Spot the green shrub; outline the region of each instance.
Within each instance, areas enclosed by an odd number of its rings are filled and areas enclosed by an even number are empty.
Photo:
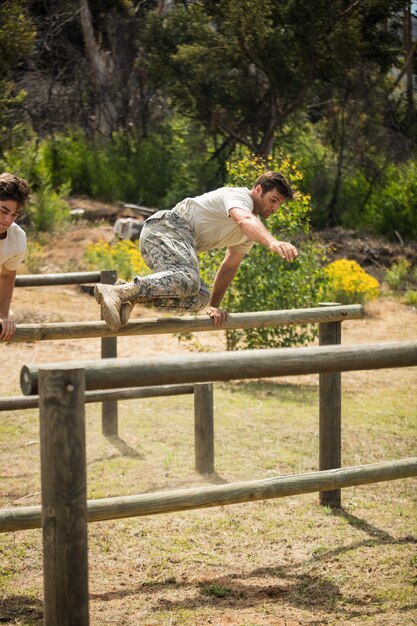
[[[366,228],[379,233],[392,239],[396,239],[398,233],[405,239],[413,240],[417,238],[417,212],[416,208],[417,188],[417,162],[409,161],[399,165],[392,163],[382,172],[379,179],[375,184],[362,210],[359,221],[355,219],[353,223],[347,224],[355,227]],[[357,173],[361,175],[364,179],[364,173]]]
[[[61,188],[58,192],[54,191],[50,186],[44,186],[39,189],[31,199],[28,210],[30,222],[35,231],[52,232],[61,225],[69,220],[70,212],[69,206],[64,199],[68,194],[68,187]]]
[[[28,272],[34,274],[41,273],[43,269],[44,257],[44,246],[37,242],[28,241],[27,244],[26,252],[24,261]]]
[[[28,136],[27,140],[14,149],[7,152],[0,164],[4,170],[11,171],[28,180],[33,191],[28,208],[24,216],[24,221],[29,227],[38,232],[51,232],[69,220],[69,207],[65,200],[69,193],[70,187],[68,181],[64,181],[58,186],[53,185],[51,173],[43,157],[42,151],[35,137]]]
[[[328,281],[328,297],[332,300],[344,304],[364,303],[370,300],[375,299],[379,296],[380,290],[379,282],[375,278],[371,276],[355,261],[346,259],[339,259],[328,265],[325,270]]]
[[[399,290],[404,288],[407,282],[410,275],[410,271],[411,265],[409,261],[405,259],[401,259],[398,261],[393,263],[390,268],[385,271],[384,280],[392,290]]]
[[[150,140],[137,140],[133,138],[116,134],[111,138],[100,137],[90,140],[80,130],[70,130],[65,133],[43,142],[40,149],[45,165],[51,175],[55,187],[67,180],[71,180],[71,194],[82,195],[110,202],[120,201],[145,204],[152,207],[165,191],[170,179],[163,137],[155,136]]]
[[[404,296],[404,303],[409,306],[417,307],[417,290],[407,290]]]
[[[72,194],[83,195],[111,202],[120,201],[136,203],[163,208],[171,208],[178,201],[187,195],[194,195],[207,187],[207,182],[214,170],[214,165],[210,163],[211,153],[204,135],[198,126],[180,118],[171,118],[145,138],[138,138],[115,133],[111,138],[97,137],[92,140],[86,137],[80,130],[72,129],[40,142],[37,147],[37,169],[43,167],[55,189],[70,180]]]

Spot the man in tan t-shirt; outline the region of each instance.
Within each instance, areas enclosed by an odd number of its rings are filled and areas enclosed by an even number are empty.
[[[29,197],[30,191],[28,183],[23,179],[8,173],[1,173],[0,178],[0,326],[0,340],[7,341],[14,335],[16,327],[15,322],[9,318],[9,310],[15,283],[16,271],[23,259],[26,249],[26,236],[24,232],[15,222],[20,210],[24,207]]]
[[[293,261],[298,255],[296,248],[289,242],[279,241],[269,233],[260,218],[267,218],[278,210],[285,201],[293,198],[293,192],[287,180],[279,172],[266,172],[257,179],[251,189],[224,187],[193,198],[187,198],[178,204],[170,211],[160,211],[146,220],[140,239],[140,249],[145,262],[156,273],[143,277],[137,277],[131,282],[116,286],[97,284],[95,288],[96,299],[101,305],[103,318],[111,329],[116,330],[127,323],[133,305],[137,302],[161,308],[188,311],[198,311],[208,305],[207,313],[213,320],[214,325],[221,325],[227,318],[227,312],[220,308],[221,301],[234,277],[244,256],[257,242],[287,261]],[[215,248],[226,248],[226,254],[216,274],[211,292],[201,280],[197,254]]]

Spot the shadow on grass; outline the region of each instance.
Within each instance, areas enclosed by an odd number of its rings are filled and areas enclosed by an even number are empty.
[[[43,624],[43,603],[41,600],[28,596],[19,596],[7,597],[0,599],[0,624],[8,623],[9,624]]]
[[[103,456],[96,458],[91,459],[87,461],[87,466],[93,465],[100,462],[105,461],[113,460],[116,458],[124,457],[128,457],[135,458],[139,460],[144,460],[145,456],[137,450],[131,446],[122,439],[116,435],[117,436],[105,436],[105,438],[110,445],[114,447],[116,451],[121,454],[113,453],[107,454]]]
[[[208,474],[201,475],[203,479],[207,482],[214,485],[219,484],[217,485],[224,484],[229,484],[228,480],[221,477],[215,470],[215,472]]]
[[[143,459],[143,455],[139,453],[136,449],[132,447],[123,440],[119,436],[115,435],[116,436],[106,436],[107,441],[112,445],[120,452],[122,456],[126,456]]]
[[[264,398],[270,397],[288,403],[296,403],[311,404],[311,402],[318,402],[318,385],[306,384],[300,384],[276,381],[262,380],[257,381],[248,381],[225,383],[222,385],[224,389],[232,393],[240,393],[250,395],[251,397]],[[318,374],[317,376],[317,384],[318,382]]]
[[[372,537],[376,537],[384,542],[391,542],[395,543],[397,540],[391,535],[385,531],[371,524],[365,520],[354,515],[350,513],[342,508],[335,509],[332,510],[332,515],[345,519],[348,523],[350,525],[366,533]]]
[[[128,595],[143,595],[152,605],[152,611],[172,612],[208,610],[224,612],[228,610],[232,611],[263,607],[270,601],[293,607],[322,612],[340,611],[339,604],[345,600],[337,585],[327,578],[305,573],[292,572],[290,567],[283,567],[258,570],[244,574],[234,574],[188,582],[169,578],[165,581],[148,584],[129,590],[120,590],[103,594],[93,594],[90,600],[107,601],[117,601]],[[179,599],[173,599],[173,594],[179,595]]]
[[[119,600],[129,596],[143,595],[152,602],[154,610],[161,611],[199,610],[210,606],[216,610],[253,608],[271,600],[301,609],[332,613],[345,623],[354,617],[382,615],[390,609],[381,608],[377,599],[373,604],[358,597],[344,596],[335,582],[329,579],[328,573],[323,575],[296,571],[312,562],[329,562],[338,554],[360,548],[387,544],[394,545],[409,543],[417,543],[417,539],[409,536],[396,539],[386,532],[344,511],[336,513],[374,538],[324,552],[300,563],[260,568],[247,572],[226,575],[215,578],[208,577],[189,581],[172,577],[161,581],[147,582],[130,589],[124,588],[101,594],[90,594],[91,600],[102,601]],[[412,611],[416,606],[407,605],[397,609],[402,612]],[[172,599],[173,592],[180,596],[179,600]],[[170,598],[163,597],[166,593]]]

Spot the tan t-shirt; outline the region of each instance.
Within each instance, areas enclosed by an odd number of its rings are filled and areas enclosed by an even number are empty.
[[[4,239],[0,239],[0,267],[4,265],[5,268],[12,271],[17,269],[24,257],[26,249],[26,237],[25,233],[17,224],[13,223],[7,230],[7,235]]]
[[[232,247],[245,255],[255,243],[247,238],[230,216],[229,213],[232,208],[238,208],[253,213],[254,205],[248,188],[242,188],[224,187],[193,198],[186,198],[175,206],[173,210],[191,224],[196,236],[196,244],[197,252],[203,252],[211,249]]]

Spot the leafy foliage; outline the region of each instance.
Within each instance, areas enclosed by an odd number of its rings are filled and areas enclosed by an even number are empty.
[[[52,184],[52,172],[43,157],[42,151],[39,147],[36,139],[33,137],[12,150],[6,152],[4,159],[0,159],[0,166],[17,174],[30,181],[33,193],[27,210],[23,216],[24,224],[36,231],[51,232],[69,219],[69,208],[65,200],[70,191],[70,185],[68,181],[63,181],[58,187]]]
[[[275,133],[312,99],[328,100],[330,91],[337,97],[337,89],[344,89],[352,73],[359,67],[363,76],[387,72],[396,60],[400,50],[396,15],[402,6],[399,0],[371,0],[365,3],[350,3],[343,0],[318,0],[313,3],[309,0],[283,0],[278,3],[273,0],[223,0],[219,2],[178,2],[166,13],[149,11],[145,25],[144,42],[147,53],[146,66],[158,89],[170,97],[175,107],[205,125],[209,133],[222,137],[230,145],[245,145],[255,154],[266,155],[271,152]]]
[[[407,290],[404,296],[404,303],[410,306],[417,308],[417,290]]]
[[[214,163],[208,163],[212,151],[202,132],[196,125],[182,118],[171,118],[145,139],[130,137],[116,132],[111,140],[105,137],[97,137],[91,141],[81,130],[73,129],[49,139],[24,141],[14,149],[7,152],[4,161],[6,167],[27,177],[35,189],[49,184],[56,189],[69,183],[71,194],[83,195],[111,202],[124,201],[162,208],[170,208],[186,195],[195,195],[217,178]]]
[[[31,225],[35,231],[48,232],[52,232],[64,223],[69,220],[69,207],[65,200],[69,191],[69,186],[61,187],[57,192],[47,185],[41,187],[31,199],[29,204],[28,213]]]
[[[396,290],[400,288],[404,283],[408,276],[411,265],[406,259],[402,259],[392,264],[390,268],[385,271],[384,280],[392,289]]]
[[[2,137],[0,151],[3,151],[6,144],[6,135],[16,123],[16,114],[25,99],[27,93],[22,89],[16,89],[16,75],[21,69],[22,64],[32,51],[36,34],[32,21],[28,15],[25,7],[27,3],[22,0],[7,0],[0,5],[0,130]]]
[[[364,227],[368,225],[373,229],[393,239],[398,231],[403,238],[413,240],[417,238],[417,212],[416,208],[417,188],[417,165],[414,159],[399,165],[391,164],[387,167],[380,184],[376,186],[374,192],[368,201],[363,222]]]
[[[387,269],[384,275],[384,282],[394,291],[401,291],[403,292],[407,290],[412,292],[417,286],[417,265],[413,268],[411,264],[407,259],[403,258],[393,263],[390,268]]]

